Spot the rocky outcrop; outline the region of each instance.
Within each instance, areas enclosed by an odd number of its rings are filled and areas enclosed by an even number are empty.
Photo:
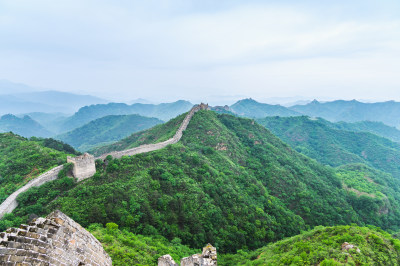
[[[91,265],[112,265],[111,259],[97,239],[82,227],[60,211],[56,211],[44,218],[38,218],[34,220],[28,225],[22,225],[18,228],[10,228],[5,232],[0,233],[0,264],[3,265]]]
[[[345,242],[341,245],[342,251],[348,251],[353,249],[358,253],[360,253],[361,252],[359,248],[357,246],[347,243],[349,242]]]
[[[203,249],[202,253],[200,254],[195,254],[189,257],[182,258],[181,262],[180,263],[181,266],[216,266],[217,264],[217,253],[216,248],[211,245],[212,244],[207,244]],[[170,255],[164,255],[158,259],[158,266],[173,266],[177,265]]]
[[[162,256],[158,259],[158,266],[178,266],[169,254]]]
[[[18,195],[24,192],[33,187],[37,187],[47,182],[57,179],[58,175],[58,173],[63,169],[62,165],[54,168],[37,177],[29,182],[24,186],[13,193],[0,205],[0,219],[7,213],[11,213],[18,205],[17,199]]]

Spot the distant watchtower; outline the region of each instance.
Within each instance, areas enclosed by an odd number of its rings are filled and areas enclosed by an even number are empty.
[[[96,173],[95,163],[94,156],[87,153],[82,154],[84,155],[73,157],[68,156],[67,158],[67,162],[69,163],[73,163],[74,167],[73,168],[73,176],[79,180],[77,181],[79,181],[83,180],[92,176]]]
[[[209,110],[210,109],[208,104],[201,103],[199,106],[199,109],[202,110]]]

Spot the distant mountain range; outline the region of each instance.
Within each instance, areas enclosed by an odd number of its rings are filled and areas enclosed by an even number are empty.
[[[0,80],[0,115],[9,113],[16,114],[39,112],[51,113],[55,112],[70,113],[76,112],[80,107],[95,104],[106,103],[110,101],[93,96],[77,94],[52,90],[46,90],[29,86],[25,84],[15,83],[5,80]]]
[[[381,122],[388,125],[400,128],[400,103],[393,101],[370,103],[365,103],[354,100],[350,101],[339,100],[330,102],[319,102],[315,100],[310,103],[303,105],[297,105],[289,107],[285,107],[280,105],[275,105],[260,103],[252,99],[243,99],[230,106],[230,110],[241,116],[252,118],[260,118],[268,116],[282,116],[282,117],[306,115],[312,117],[320,117],[333,122],[340,122],[338,121],[351,122],[368,121]]]
[[[241,116],[252,118],[259,118],[269,116],[298,116],[302,114],[292,110],[283,106],[279,105],[275,105],[260,103],[252,99],[243,99],[230,106],[231,111]]]
[[[107,103],[108,101],[97,97],[86,95],[81,95],[70,93],[55,91],[42,91],[40,92],[34,92],[0,95],[0,114],[12,113],[17,114],[35,112],[40,112],[51,113],[55,112],[72,113],[74,112],[83,106],[101,103]]]
[[[342,121],[348,122],[367,121],[379,121],[389,125],[399,127],[400,125],[400,103],[393,101],[370,103],[365,103],[354,100],[350,101],[339,100],[335,101],[322,103],[315,100],[307,105],[298,105],[290,107],[291,110],[313,117],[321,117],[333,122]]]
[[[55,137],[56,138],[71,145],[75,148],[81,151],[86,151],[100,145],[109,144],[124,138],[136,132],[150,128],[164,122],[156,118],[151,118],[145,117],[135,114],[132,115],[110,115],[92,121],[82,126],[71,131]]]
[[[154,117],[165,121],[170,119],[189,110],[194,105],[187,101],[180,100],[172,103],[150,104],[142,104],[138,103],[130,105],[122,103],[118,103],[100,104],[82,107],[72,116],[64,120],[59,126],[58,132],[66,132],[82,126],[87,123],[98,118],[110,115],[122,115],[137,114],[148,117]]]

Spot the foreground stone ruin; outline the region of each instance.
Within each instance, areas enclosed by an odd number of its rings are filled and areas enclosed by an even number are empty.
[[[180,263],[181,266],[212,266],[217,265],[217,252],[215,247],[213,247],[210,243],[203,248],[203,250],[202,254],[195,254],[189,257],[182,258],[181,262]],[[158,266],[178,266],[169,254],[163,256],[158,259]]]
[[[90,233],[70,218],[60,211],[55,211],[45,218],[37,218],[27,225],[22,225],[18,228],[10,228],[0,234],[0,265],[72,265],[76,266],[81,265],[112,265],[111,258],[104,250],[100,242]]]

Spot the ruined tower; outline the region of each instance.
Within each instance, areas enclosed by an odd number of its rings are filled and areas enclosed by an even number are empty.
[[[96,173],[95,163],[94,156],[91,155],[87,153],[84,153],[83,155],[75,157],[67,157],[67,162],[69,163],[73,163],[74,167],[73,168],[73,176],[79,180],[77,181],[79,181],[83,180],[92,176]]]

